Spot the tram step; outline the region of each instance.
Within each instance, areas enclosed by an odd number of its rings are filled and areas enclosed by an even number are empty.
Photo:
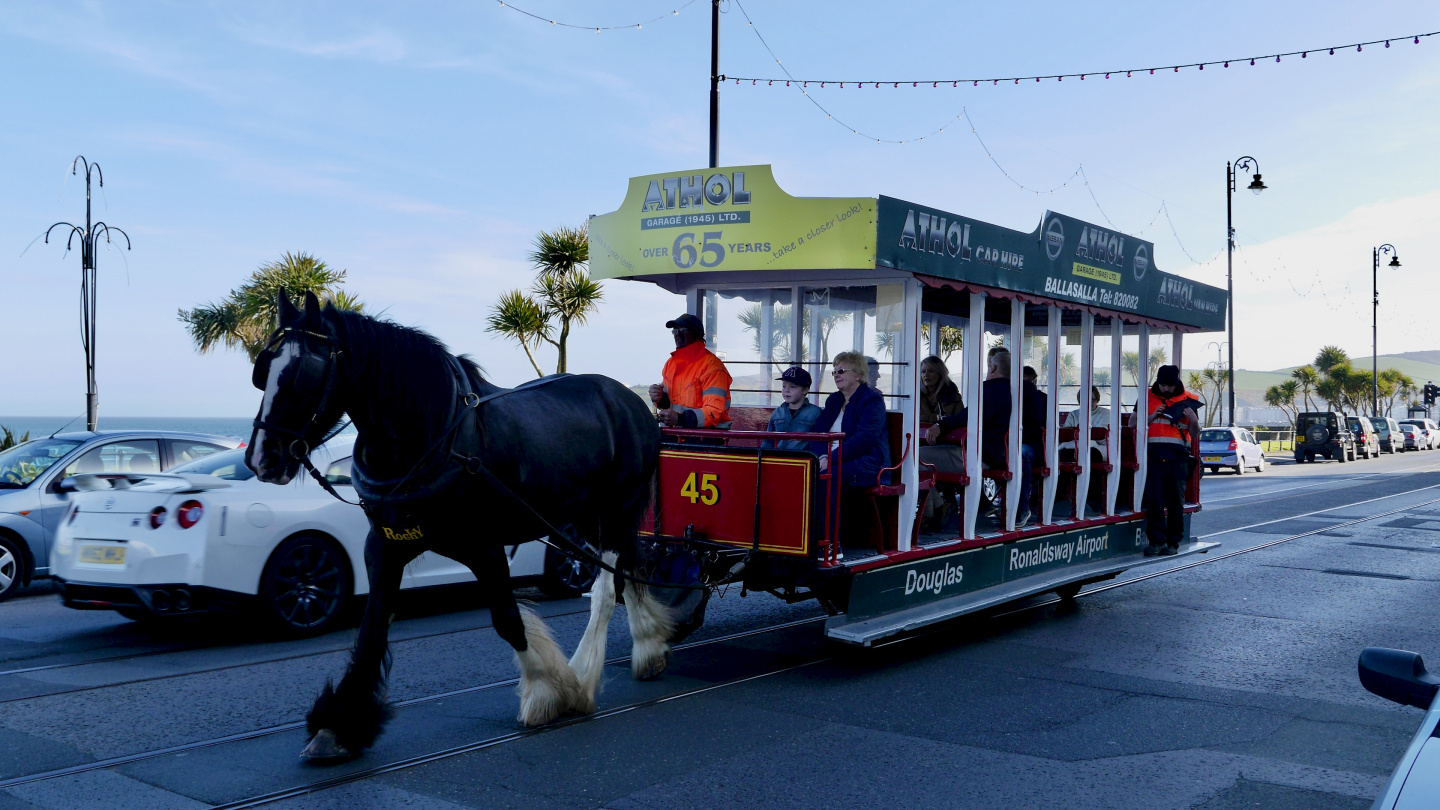
[[[829,618],[825,630],[826,637],[837,641],[867,647],[887,638],[968,614],[1047,592],[1072,584],[1111,578],[1129,569],[1171,561],[1181,557],[1207,552],[1221,544],[1214,542],[1192,541],[1182,544],[1177,555],[1146,557],[1139,551],[1043,572],[946,598],[873,616],[854,618],[843,614]],[[912,565],[935,564],[935,559],[918,561]]]

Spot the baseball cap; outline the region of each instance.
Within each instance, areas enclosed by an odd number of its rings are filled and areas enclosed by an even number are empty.
[[[698,336],[704,336],[704,328],[699,318],[692,314],[686,313],[674,319],[669,321],[664,325],[668,328],[684,328],[690,330]]]
[[[812,385],[812,378],[809,372],[798,366],[792,366],[784,371],[778,380],[788,382],[809,389]]]

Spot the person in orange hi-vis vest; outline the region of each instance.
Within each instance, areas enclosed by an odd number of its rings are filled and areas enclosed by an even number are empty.
[[[1192,439],[1200,428],[1196,411],[1204,405],[1184,389],[1178,366],[1162,365],[1158,370],[1156,381],[1150,388],[1146,409],[1148,415],[1147,450],[1148,471],[1145,484],[1144,503],[1147,521],[1146,531],[1149,543],[1144,551],[1145,556],[1175,555],[1184,536],[1184,494],[1192,469]]]
[[[703,325],[697,317],[688,313],[666,323],[672,332],[676,348],[665,364],[662,373],[663,382],[649,386],[649,396],[657,408],[657,419],[669,427],[727,429],[731,426],[729,411],[732,379],[723,362],[707,348]]]

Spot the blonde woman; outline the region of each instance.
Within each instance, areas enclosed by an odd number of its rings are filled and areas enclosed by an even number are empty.
[[[814,427],[815,432],[843,432],[845,437],[840,443],[844,488],[860,488],[874,486],[880,471],[890,465],[889,444],[886,432],[886,412],[883,396],[868,385],[868,366],[865,356],[859,352],[849,351],[835,355],[832,372],[836,390],[827,398],[825,406]]]

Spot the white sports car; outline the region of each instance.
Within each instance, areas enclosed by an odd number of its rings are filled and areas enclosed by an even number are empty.
[[[336,500],[305,475],[282,487],[260,482],[244,465],[244,449],[217,453],[161,474],[102,474],[74,476],[69,510],[63,518],[49,561],[67,606],[78,609],[113,609],[134,620],[215,611],[256,610],[286,635],[310,635],[335,628],[353,597],[368,593],[363,549],[369,525],[361,508]],[[513,582],[538,585],[554,596],[574,596],[589,588],[595,571],[574,563],[538,541],[508,548]],[[468,568],[429,551],[407,566],[401,588],[422,588],[475,581]],[[311,456],[340,494],[351,500],[350,465],[354,436],[338,436]]]

